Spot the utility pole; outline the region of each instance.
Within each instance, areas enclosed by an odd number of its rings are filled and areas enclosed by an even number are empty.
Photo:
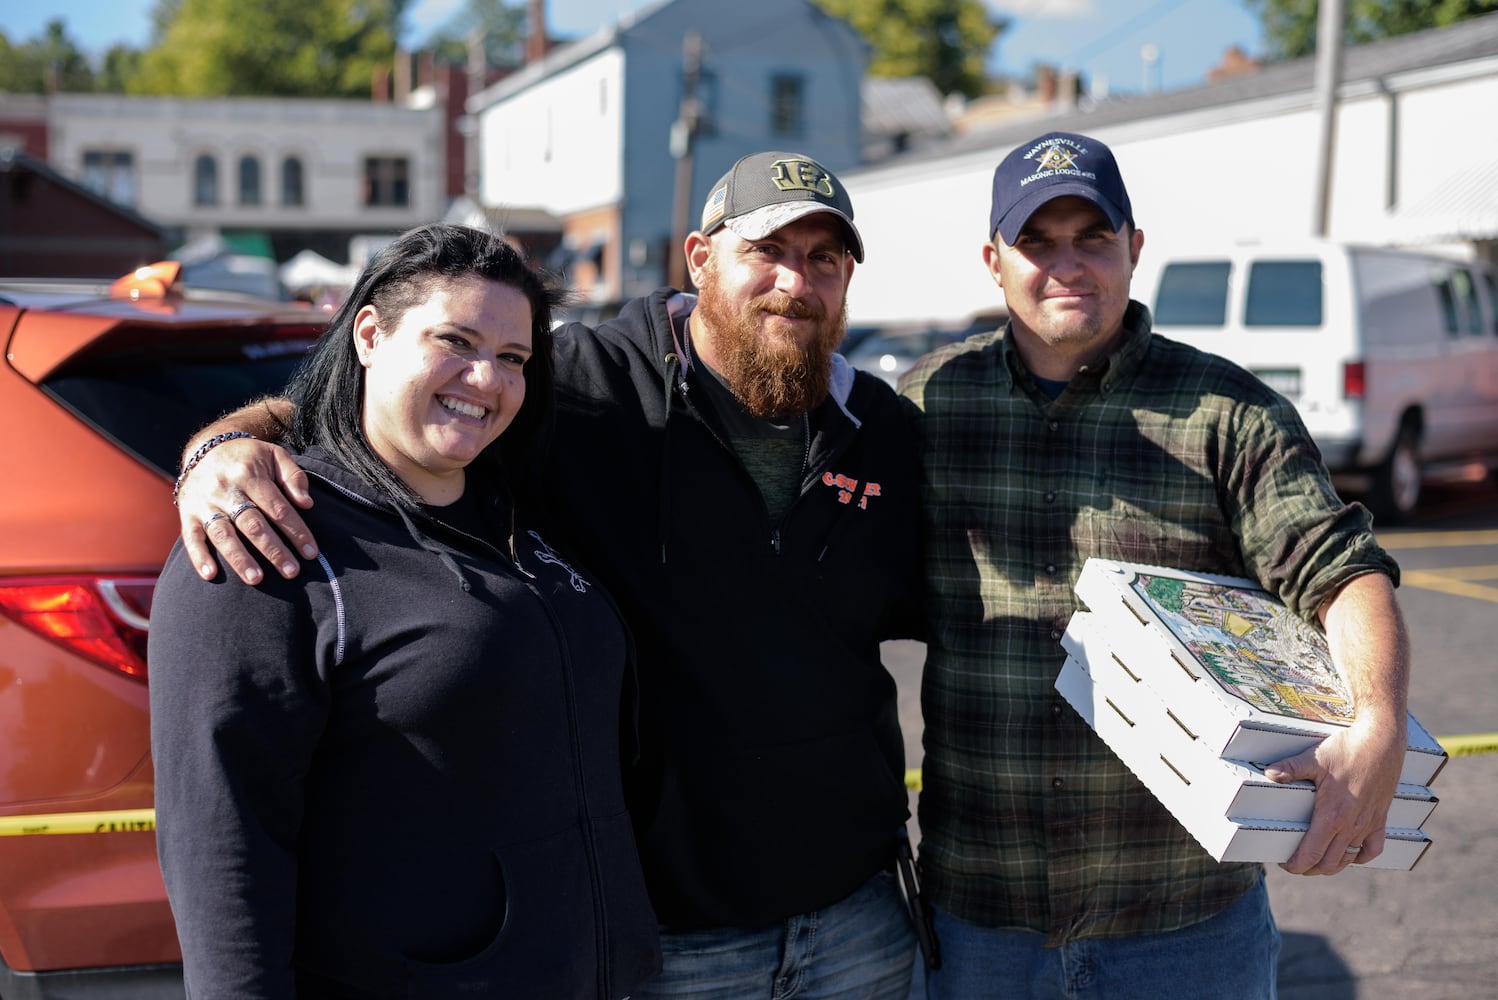
[[[672,124],[670,136],[670,152],[676,162],[671,241],[668,259],[668,285],[679,290],[687,290],[687,271],[683,244],[689,228],[693,174],[695,139],[702,126],[703,116],[698,91],[701,76],[702,40],[695,30],[689,29],[683,39],[682,69],[683,87],[678,117]]]
[[[1330,201],[1335,142],[1335,122],[1337,111],[1337,92],[1340,84],[1343,19],[1343,0],[1319,0],[1315,72],[1315,100],[1318,112],[1317,171],[1317,187],[1312,223],[1312,235],[1325,238],[1329,230]]]
[[[457,122],[463,136],[464,164],[463,193],[476,204],[480,204],[479,191],[480,169],[480,134],[477,117],[467,110],[466,105]],[[484,89],[487,67],[486,34],[483,24],[479,23],[471,29],[465,40],[466,50],[466,83],[465,100]]]

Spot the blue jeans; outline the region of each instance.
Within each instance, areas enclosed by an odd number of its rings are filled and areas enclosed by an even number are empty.
[[[938,909],[933,912],[942,961],[941,970],[925,972],[927,1000],[999,1000],[1003,998],[1063,998],[1165,1000],[1274,1000],[1280,937],[1271,914],[1264,879],[1220,913],[1201,923],[1166,933],[1120,938],[1078,940],[1054,949],[1043,948],[1043,935],[1036,932],[985,928],[966,923]]]
[[[775,926],[751,929],[721,929],[662,933],[662,973],[632,993],[633,1000],[664,1000],[671,997],[707,1000],[905,1000],[910,989],[915,942],[905,904],[893,875],[881,873],[845,899],[826,908],[790,918]]]

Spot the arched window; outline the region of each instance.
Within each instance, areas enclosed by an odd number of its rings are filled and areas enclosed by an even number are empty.
[[[195,159],[194,170],[194,204],[201,206],[217,205],[219,201],[217,162],[210,154],[201,154]]]
[[[298,157],[288,156],[282,161],[281,178],[282,204],[289,206],[300,206],[304,204],[303,178],[303,167],[302,162]]]
[[[239,204],[253,206],[261,204],[261,178],[260,163],[258,158],[247,155],[240,158],[238,166],[238,174]]]

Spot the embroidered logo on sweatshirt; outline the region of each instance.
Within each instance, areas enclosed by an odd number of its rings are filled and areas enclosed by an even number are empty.
[[[882,495],[880,484],[871,481],[862,483],[861,496],[859,492],[860,481],[854,478],[826,471],[821,478],[824,485],[837,489],[839,503],[850,504],[857,500],[857,508],[867,510],[869,498]]]
[[[541,547],[535,550],[534,554],[538,561],[544,564],[555,565],[569,574],[571,587],[578,593],[585,593],[590,584],[552,549],[536,531],[530,530],[526,533],[535,540]]]

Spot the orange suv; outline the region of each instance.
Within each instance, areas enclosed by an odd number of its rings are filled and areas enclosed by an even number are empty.
[[[253,397],[283,389],[292,370],[327,322],[326,314],[287,303],[198,297],[178,287],[176,264],[143,269],[111,285],[0,280],[0,471],[0,989],[0,999],[182,995],[178,945],[155,854],[145,652],[150,605],[157,573],[179,529],[169,495],[182,447],[194,429]]]

